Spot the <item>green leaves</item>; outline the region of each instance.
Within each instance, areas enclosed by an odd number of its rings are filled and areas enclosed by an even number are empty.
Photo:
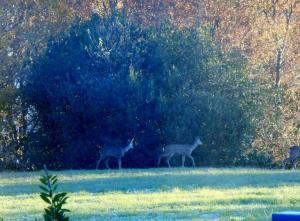
[[[49,205],[44,211],[44,220],[47,221],[68,221],[69,219],[65,214],[66,212],[70,212],[70,210],[62,208],[66,203],[68,197],[66,192],[56,193],[55,193],[58,186],[57,183],[58,181],[57,176],[53,175],[49,175],[46,166],[44,166],[44,170],[45,174],[39,179],[41,183],[39,187],[41,190],[40,196],[43,201],[47,204]]]

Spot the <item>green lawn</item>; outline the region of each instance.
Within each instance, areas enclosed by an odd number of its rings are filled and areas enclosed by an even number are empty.
[[[230,169],[198,168],[194,169],[188,168],[184,169],[156,169],[111,171],[75,171],[53,172],[59,176],[60,184],[60,190],[69,192],[71,196],[66,207],[72,210],[70,220],[192,220],[226,221],[231,220],[259,221],[270,220],[272,212],[288,210],[300,210],[300,172],[296,171],[249,169],[242,168]],[[38,180],[41,172],[13,173],[0,173],[0,216],[5,220],[41,220],[41,214],[45,205],[39,198]]]

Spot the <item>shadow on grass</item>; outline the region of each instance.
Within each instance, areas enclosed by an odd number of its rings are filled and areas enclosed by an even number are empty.
[[[275,207],[269,204],[262,204],[256,203],[254,208],[253,204],[242,203],[244,204],[239,203],[235,204],[235,203],[225,205],[221,202],[217,203],[214,203],[214,207],[207,209],[201,209],[201,207],[198,209],[192,206],[183,208],[181,204],[177,205],[168,205],[168,209],[160,209],[165,207],[158,205],[154,208],[142,208],[135,211],[130,212],[125,210],[121,210],[109,212],[101,211],[96,211],[92,214],[86,214],[82,213],[74,214],[74,216],[83,218],[75,218],[75,220],[90,220],[86,218],[88,217],[94,221],[93,217],[97,217],[97,220],[111,220],[113,217],[113,220],[187,220],[208,221],[206,220],[215,221],[224,221],[243,220],[245,221],[270,220],[273,212],[283,211],[297,209],[297,206],[287,206],[279,205]]]
[[[174,170],[174,174],[172,171],[166,173],[166,171],[153,173],[149,175],[142,176],[138,173],[128,173],[128,178],[126,175],[126,171],[123,171],[122,176],[108,176],[110,174],[106,173],[104,174],[107,176],[81,179],[75,176],[80,174],[80,171],[70,175],[62,173],[58,176],[70,176],[70,179],[64,180],[65,179],[60,180],[60,190],[72,193],[83,191],[84,192],[96,193],[117,192],[144,192],[142,193],[153,192],[168,191],[174,188],[178,188],[182,190],[191,190],[199,188],[233,189],[243,187],[265,187],[267,188],[288,185],[299,185],[300,173],[296,172],[292,173],[282,172],[277,171],[273,173],[269,171],[256,173],[232,173],[217,174],[203,173],[185,173],[177,174],[178,170]],[[39,192],[38,184],[32,183],[33,184],[17,182],[16,183],[0,184],[0,195],[4,196],[37,193]],[[98,174],[96,171],[86,172],[86,174]],[[38,179],[38,174],[36,174],[32,179]]]
[[[182,205],[175,206],[170,204],[168,208],[163,209],[159,206],[151,208],[138,208],[133,211],[129,211],[125,209],[120,209],[102,210],[100,209],[87,212],[83,210],[74,210],[70,215],[71,220],[79,221],[112,220],[123,220],[121,221],[130,220],[187,220],[208,221],[206,220],[215,221],[227,221],[240,220],[247,221],[270,220],[273,212],[293,210],[298,208],[295,206],[278,206],[274,207],[271,205],[256,204],[256,207],[246,204],[232,204],[228,207],[223,205],[215,204],[215,207],[210,209],[205,209],[190,207],[183,208]],[[38,214],[33,213],[31,214],[27,214],[27,220],[35,220],[42,217]],[[10,218],[11,217],[20,217],[20,213],[9,213]],[[15,220],[14,218],[10,219]]]

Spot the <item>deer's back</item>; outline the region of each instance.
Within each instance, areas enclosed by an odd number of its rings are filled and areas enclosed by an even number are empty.
[[[104,146],[102,150],[100,150],[101,154],[105,156],[120,157],[123,155],[122,148],[118,147],[116,147]]]
[[[300,157],[300,146],[293,146],[289,148],[289,157],[293,157],[291,158],[296,157]]]
[[[190,145],[178,144],[171,144],[164,147],[164,153],[166,154],[170,153],[185,154],[189,153],[191,150]]]

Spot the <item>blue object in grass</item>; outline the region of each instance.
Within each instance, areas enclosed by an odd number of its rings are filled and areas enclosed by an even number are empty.
[[[274,213],[272,216],[272,221],[300,221],[300,212],[282,212],[278,213]]]

